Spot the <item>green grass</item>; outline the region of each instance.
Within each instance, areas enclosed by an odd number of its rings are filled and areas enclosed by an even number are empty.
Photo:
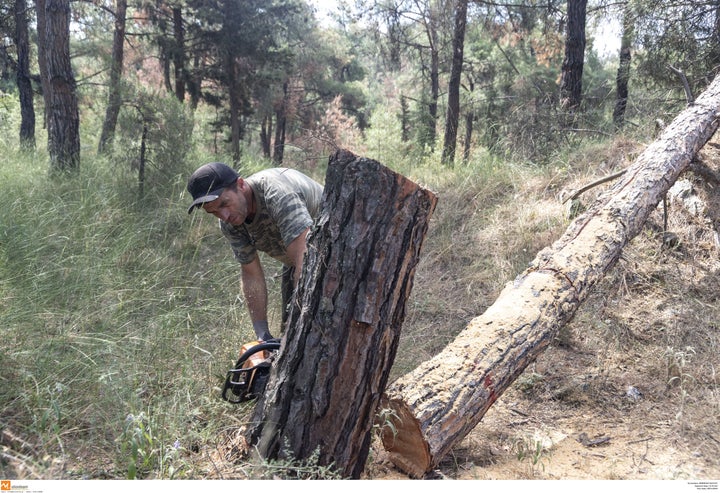
[[[0,324],[3,341],[0,363],[5,371],[0,373],[0,429],[7,437],[17,437],[0,464],[0,476],[8,478],[164,478],[203,477],[206,472],[195,463],[203,460],[199,451],[215,446],[223,430],[239,426],[249,417],[251,406],[231,406],[220,399],[220,388],[243,343],[255,337],[240,292],[239,267],[212,217],[198,212],[188,216],[185,180],[197,163],[180,164],[149,177],[143,198],[139,197],[134,171],[116,158],[84,157],[76,175],[50,175],[44,151],[22,155],[6,141],[1,149],[6,158],[0,171],[0,191],[7,200],[0,221]],[[271,299],[269,316],[272,327],[279,327],[279,267],[266,261]],[[249,156],[240,166],[246,174],[272,164]],[[315,176],[323,171],[313,166]]]
[[[83,167],[78,176],[48,176],[44,159],[33,156],[17,156],[3,167],[0,188],[7,200],[0,222],[0,324],[3,336],[0,426],[15,436],[23,436],[33,455],[45,454],[67,461],[65,475],[87,475],[88,463],[71,459],[79,456],[108,457],[113,461],[91,466],[112,477],[163,477],[183,475],[182,467],[167,465],[177,447],[191,448],[212,430],[207,417],[219,411],[216,391],[242,342],[252,336],[243,305],[236,300],[239,287],[236,264],[220,239],[215,222],[199,215],[187,216],[181,180],[165,185],[158,195],[138,201],[131,179],[124,183],[99,162]],[[53,463],[43,463],[26,464],[33,474],[47,477],[55,474]],[[3,478],[20,474],[4,464]]]
[[[0,359],[0,427],[7,447],[0,465],[0,476],[7,478],[68,479],[81,478],[206,478],[213,462],[206,457],[228,434],[248,421],[252,406],[231,406],[220,399],[220,387],[242,344],[254,336],[240,292],[239,268],[212,218],[203,213],[188,215],[184,180],[197,163],[162,168],[162,175],[151,175],[143,198],[139,198],[134,174],[126,164],[84,156],[78,175],[50,176],[44,153],[22,154],[0,143],[5,160],[0,171],[0,192],[6,200],[0,219],[0,323],[3,345]],[[449,167],[440,165],[437,153],[419,159],[392,148],[367,155],[436,192],[439,199],[422,252],[392,375],[399,376],[440,351],[469,321],[491,304],[504,284],[514,278],[543,246],[548,245],[567,226],[554,194],[570,179],[569,158],[559,158],[556,166],[506,162],[481,152],[470,162]],[[326,473],[309,465],[256,464],[237,471],[236,477],[278,475],[283,467],[311,477]],[[277,266],[270,261],[271,327],[280,325]],[[250,157],[241,167],[246,173],[272,164]],[[315,178],[323,181],[322,163],[308,166]]]
[[[239,269],[214,220],[205,214],[186,214],[185,177],[192,169],[178,169],[174,179],[147,189],[143,199],[139,199],[133,174],[102,159],[84,160],[77,175],[50,176],[43,153],[24,155],[8,150],[9,159],[0,172],[0,192],[8,199],[0,219],[0,324],[3,332],[2,373],[0,377],[0,427],[27,444],[26,454],[18,451],[14,461],[2,462],[2,477],[74,478],[79,477],[148,478],[202,477],[194,462],[194,452],[215,443],[223,429],[239,425],[248,418],[250,407],[232,407],[219,399],[219,388],[242,343],[252,338],[252,328],[240,294]],[[430,161],[406,169],[400,159],[388,165],[418,180],[428,179],[432,188],[460,190],[456,200],[472,200],[479,193],[500,197],[512,186],[512,173],[484,162],[473,168],[441,169]],[[461,211],[441,213],[439,242],[452,241],[450,233]],[[277,297],[280,279],[270,278],[271,296]],[[271,324],[279,324],[279,310],[271,310]],[[250,170],[262,164],[255,160],[244,165]],[[425,357],[423,353],[414,353],[410,359]],[[266,264],[272,276],[276,266]]]

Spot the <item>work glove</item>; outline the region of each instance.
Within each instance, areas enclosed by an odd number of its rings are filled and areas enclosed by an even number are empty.
[[[274,338],[269,331],[268,321],[264,320],[265,321],[257,321],[253,322],[253,328],[258,340],[267,341]]]

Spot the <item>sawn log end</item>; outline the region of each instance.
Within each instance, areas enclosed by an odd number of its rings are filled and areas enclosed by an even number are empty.
[[[394,465],[412,477],[421,479],[431,468],[431,457],[429,445],[425,440],[418,421],[413,414],[401,400],[396,400],[383,396],[380,405],[382,419],[378,423],[384,449],[388,452],[389,458]]]

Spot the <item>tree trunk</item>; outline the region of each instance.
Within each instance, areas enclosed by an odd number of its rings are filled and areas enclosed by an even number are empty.
[[[460,108],[460,88],[463,60],[464,40],[467,17],[467,8],[468,0],[457,0],[455,16],[455,26],[454,31],[452,65],[448,88],[448,104],[445,127],[444,143],[442,157],[442,162],[446,164],[451,164],[454,162],[456,147]]]
[[[173,16],[174,38],[173,56],[175,87],[175,96],[181,102],[185,101],[186,76],[187,72],[186,68],[185,43],[185,32],[181,7],[173,7],[172,12]]]
[[[630,77],[631,51],[631,47],[633,26],[630,17],[630,8],[627,4],[624,9],[619,60],[619,64],[616,79],[616,101],[613,114],[613,121],[616,129],[618,130],[622,128],[624,124],[624,118],[627,105],[628,95],[628,85]]]
[[[30,67],[30,46],[28,28],[27,4],[25,0],[15,0],[14,10],[15,18],[15,42],[17,49],[17,71],[16,80],[18,89],[21,114],[21,122],[19,135],[21,148],[30,150],[35,149],[35,117],[32,85]]]
[[[172,49],[167,38],[164,36],[158,39],[158,45],[159,53],[158,57],[160,65],[162,69],[163,79],[165,90],[169,93],[173,93],[173,86],[171,76],[171,67]]]
[[[640,232],[648,217],[680,174],[688,168],[693,157],[712,136],[718,127],[718,108],[720,104],[720,76],[695,103],[679,115],[657,140],[644,151],[615,185],[600,197],[588,211],[574,221],[559,240],[539,253],[529,268],[504,289],[494,304],[483,314],[475,319],[439,354],[389,386],[381,406],[395,411],[397,418],[393,420],[397,435],[383,429],[383,442],[394,463],[410,475],[420,476],[431,470],[450,450],[476,426],[490,407],[525,369],[548,345],[563,325],[570,320],[592,289],[615,263],[627,243]]]
[[[564,59],[562,65],[561,88],[561,107],[565,110],[574,110],[580,106],[582,91],[582,78],[584,66],[584,57],[586,42],[585,29],[587,0],[567,0],[567,15],[568,19],[566,35]]]
[[[70,0],[47,0],[45,4],[45,40],[44,53],[47,71],[49,95],[47,100],[49,104],[47,111],[48,141],[48,151],[50,158],[51,169],[57,171],[71,171],[79,168],[80,160],[79,115],[75,81],[71,65],[69,36],[70,18]]]
[[[232,158],[234,163],[239,163],[241,155],[240,151],[241,131],[241,95],[240,84],[238,80],[237,68],[235,60],[231,53],[225,53],[225,67],[228,80],[228,91],[230,124],[230,142]]]
[[[463,151],[463,162],[467,163],[469,159],[472,145],[472,140],[473,128],[475,117],[474,109],[471,107],[466,110],[465,121],[465,133]],[[468,89],[470,94],[472,95],[474,91],[474,82],[471,78],[468,82]]]
[[[467,163],[469,159],[472,146],[472,142],[473,124],[475,116],[473,111],[469,110],[465,117],[465,133],[463,151],[463,162]]]
[[[272,122],[273,118],[271,114],[266,114],[262,119],[260,131],[261,145],[263,151],[263,155],[266,159],[270,159],[271,157]]]
[[[196,55],[193,58],[193,69],[191,74],[188,74],[187,83],[187,88],[190,98],[190,106],[194,111],[197,107],[201,97],[202,79],[200,75],[202,73],[201,66],[200,57]]]
[[[120,109],[122,104],[121,81],[123,71],[124,51],[124,44],[126,24],[127,0],[116,0],[115,24],[112,51],[112,56],[109,85],[108,90],[108,104],[103,123],[101,135],[98,146],[98,153],[102,154],[108,150],[113,141]]]
[[[284,110],[279,110],[276,115],[275,137],[273,145],[273,153],[272,160],[275,165],[282,165],[284,158],[285,143],[287,119]]]
[[[17,73],[17,63],[10,54],[8,49],[9,47],[4,44],[0,46],[0,84],[6,85],[11,83],[13,75]]]
[[[288,83],[286,80],[283,84],[283,94],[281,102],[279,106],[276,110],[276,115],[275,134],[273,148],[273,163],[277,165],[283,164],[284,156],[287,119],[288,97]]]
[[[400,112],[399,117],[401,129],[401,142],[405,143],[409,141],[410,137],[409,129],[410,129],[409,107],[408,102],[408,98],[402,94],[400,97]]]
[[[141,137],[140,155],[138,165],[138,195],[140,199],[144,198],[145,173],[147,157],[146,156],[147,144],[146,146],[148,131],[148,120],[143,116],[143,125]]]
[[[428,107],[429,118],[427,120],[428,127],[426,133],[427,139],[433,150],[436,147],[438,111],[438,103],[440,96],[440,60],[439,45],[437,27],[439,14],[433,9],[429,8],[427,13],[428,19],[426,27],[430,48],[430,76],[431,90],[430,101]]]
[[[49,96],[50,92],[48,75],[47,71],[46,50],[46,25],[45,0],[35,0],[36,10],[36,14],[38,43],[38,66],[40,74],[44,113],[43,118],[43,128],[46,128],[47,122],[47,115],[49,107]]]
[[[257,405],[253,422],[258,424],[247,435],[263,457],[302,460],[315,457],[319,465],[331,465],[344,477],[359,478],[368,455],[372,428],[378,403],[385,388],[397,348],[407,300],[410,293],[421,246],[437,199],[432,193],[372,160],[357,157],[347,151],[338,151],[330,159],[320,217],[308,241],[308,251],[279,355],[273,366],[267,390]]]

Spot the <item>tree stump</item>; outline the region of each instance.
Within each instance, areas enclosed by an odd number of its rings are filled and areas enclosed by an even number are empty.
[[[266,392],[257,404],[248,439],[264,458],[302,460],[312,457],[321,466],[331,465],[344,477],[359,478],[368,455],[374,419],[395,355],[422,243],[437,201],[435,195],[373,160],[358,157],[347,151],[339,151],[331,157],[326,177],[321,214],[308,239],[308,250],[280,351],[272,369]]]
[[[625,245],[640,232],[648,217],[681,173],[689,167],[694,156],[715,133],[720,116],[720,78],[716,78],[699,99],[680,114],[655,142],[648,147],[627,170],[619,181],[599,198],[585,213],[577,218],[558,241],[538,254],[531,266],[504,289],[494,304],[483,314],[475,319],[440,353],[389,386],[380,406],[394,411],[394,433],[388,428],[383,428],[383,444],[396,465],[410,475],[419,477],[432,470],[446,454],[476,426],[490,407],[524,370],[549,344],[562,326],[572,318],[580,305],[619,257]]]

